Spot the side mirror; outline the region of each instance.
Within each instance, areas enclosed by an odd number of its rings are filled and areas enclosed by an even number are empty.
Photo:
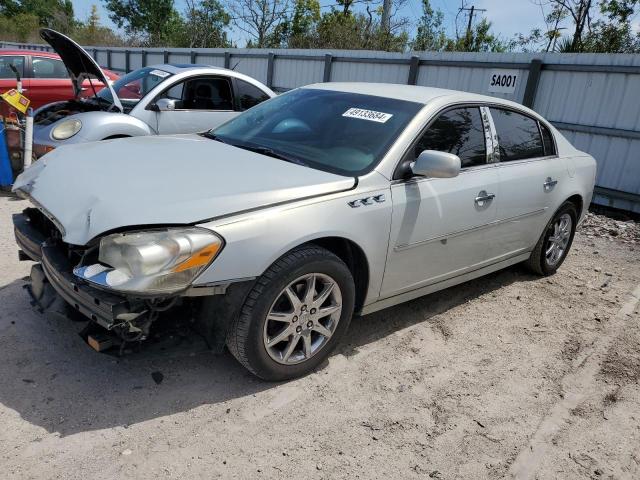
[[[157,111],[172,111],[176,109],[176,101],[172,99],[164,98],[160,98],[152,105],[152,110]]]
[[[418,175],[435,178],[452,178],[458,176],[461,166],[460,158],[454,154],[432,150],[426,150],[422,152],[411,166],[411,170],[413,174]]]

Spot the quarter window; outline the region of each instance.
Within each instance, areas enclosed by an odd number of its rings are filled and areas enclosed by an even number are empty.
[[[424,150],[434,150],[452,153],[460,157],[462,167],[486,164],[486,150],[484,129],[479,107],[467,107],[453,109],[443,113],[434,121],[416,145],[415,150],[415,158]]]
[[[553,137],[549,129],[544,125],[540,122],[540,128],[541,128],[544,151],[545,156],[550,156],[556,154],[555,150],[555,146],[554,142]]]
[[[509,110],[491,107],[490,110],[497,133],[498,137],[500,160],[501,162],[540,157],[544,156],[544,149],[539,127],[537,121],[525,115]]]
[[[0,56],[0,79],[15,79],[15,73],[11,70],[10,65],[14,65],[20,74],[21,78],[24,77],[24,56],[10,56]]]
[[[42,79],[68,79],[69,75],[63,62],[60,60],[42,57],[32,57],[32,66],[33,78]]]
[[[236,88],[241,110],[246,110],[270,98],[265,92],[253,85],[240,79],[236,79]]]

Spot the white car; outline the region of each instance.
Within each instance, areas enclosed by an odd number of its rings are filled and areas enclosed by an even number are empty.
[[[232,70],[204,65],[182,64],[166,64],[143,67],[125,75],[115,82],[108,81],[103,71],[89,54],[71,39],[50,29],[41,29],[41,36],[60,56],[69,71],[76,95],[75,99],[53,103],[40,107],[34,114],[34,151],[37,157],[63,145],[134,136],[165,134],[194,133],[208,130],[222,124],[247,109],[275,96],[274,92],[257,80]],[[109,87],[92,93],[86,83],[89,78],[96,78]]]
[[[591,201],[597,165],[591,156],[574,148],[554,127],[533,111],[510,101],[466,93],[424,87],[363,83],[331,83],[306,86],[264,102],[207,134],[166,137],[141,137],[58,149],[42,158],[16,180],[14,190],[34,204],[13,220],[22,258],[42,262],[32,267],[32,295],[43,309],[49,304],[53,289],[75,309],[112,334],[121,345],[146,338],[158,317],[168,316],[169,321],[192,320],[215,347],[226,346],[245,367],[263,379],[280,380],[304,374],[319,366],[345,333],[353,314],[365,315],[524,261],[537,274],[552,275],[567,257],[576,228]]]

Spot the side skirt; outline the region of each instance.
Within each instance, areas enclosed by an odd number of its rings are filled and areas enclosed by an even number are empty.
[[[364,306],[360,313],[361,315],[365,315],[390,307],[445,289],[508,267],[526,260],[530,257],[530,252],[525,253],[479,269],[474,271],[414,290],[380,300],[368,305]]]

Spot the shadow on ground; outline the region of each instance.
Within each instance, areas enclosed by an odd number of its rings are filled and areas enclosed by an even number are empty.
[[[210,352],[201,338],[193,334],[183,338],[171,338],[149,345],[140,352],[121,358],[96,353],[87,346],[77,334],[78,325],[66,318],[53,314],[42,315],[31,309],[23,281],[16,280],[0,290],[0,403],[15,411],[27,421],[48,431],[68,435],[84,431],[136,424],[151,419],[189,410],[204,404],[217,404],[277,387],[277,384],[260,381],[241,367],[229,353],[215,355]],[[447,310],[516,281],[528,281],[536,278],[515,267],[368,316],[354,319],[343,343],[334,354],[355,355],[359,348],[406,327],[426,321]],[[160,371],[164,379],[157,385],[151,375]]]

